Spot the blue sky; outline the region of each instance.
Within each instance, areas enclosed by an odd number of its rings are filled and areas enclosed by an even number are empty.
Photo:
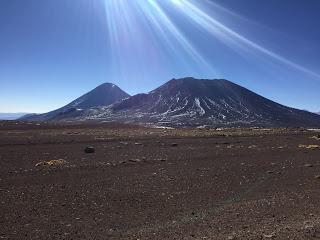
[[[62,106],[95,87],[104,82],[112,82],[131,94],[147,92],[173,78],[189,76],[200,78],[223,78],[228,79],[273,100],[288,106],[315,111],[320,111],[320,44],[320,29],[318,25],[320,21],[320,1],[316,0],[214,0],[67,0],[1,0],[0,8],[0,112],[45,112]]]

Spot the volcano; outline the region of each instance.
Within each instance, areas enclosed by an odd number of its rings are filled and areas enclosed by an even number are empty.
[[[21,118],[20,120],[35,121],[43,121],[58,120],[62,120],[66,118],[75,118],[81,116],[82,112],[88,109],[95,107],[107,106],[111,104],[131,96],[125,92],[118,87],[114,84],[110,83],[105,83],[100,85],[94,89],[78,98],[65,106],[56,110],[47,113],[28,116],[28,115]]]
[[[93,119],[103,119],[111,121],[153,123],[157,124],[175,126],[199,126],[203,125],[218,126],[268,126],[272,127],[289,126],[320,126],[320,117],[312,113],[284,106],[261,96],[247,89],[227,80],[221,79],[210,80],[202,79],[195,79],[190,77],[181,79],[173,79],[156,89],[146,94],[138,94],[118,102],[107,107],[91,109],[85,112],[82,118]]]

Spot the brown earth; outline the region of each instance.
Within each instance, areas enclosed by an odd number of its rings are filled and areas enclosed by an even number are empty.
[[[0,122],[0,239],[264,239],[320,239],[320,154],[318,133],[301,129],[255,129],[181,130],[157,129],[126,125],[108,124],[37,124],[9,122]],[[94,147],[95,153],[87,154],[83,150],[88,146]]]

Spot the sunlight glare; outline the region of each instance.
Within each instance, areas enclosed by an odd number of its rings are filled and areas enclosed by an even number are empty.
[[[182,5],[182,1],[180,0],[171,0],[174,4],[180,6],[178,5]]]

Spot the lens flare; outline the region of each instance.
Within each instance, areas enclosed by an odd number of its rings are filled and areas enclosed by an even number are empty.
[[[215,78],[218,71],[212,65],[205,52],[201,52],[193,40],[180,25],[173,20],[172,15],[181,16],[186,19],[201,32],[211,35],[213,38],[218,40],[229,48],[244,55],[248,53],[258,56],[264,59],[269,59],[272,63],[277,62],[317,78],[320,78],[319,74],[284,57],[248,38],[215,18],[214,14],[209,14],[206,9],[223,8],[212,1],[203,0],[200,5],[198,1],[189,0],[105,0],[104,3],[109,37],[108,41],[110,52],[111,66],[110,68],[116,76],[132,74],[133,73],[143,75],[146,70],[150,71],[150,68],[160,69],[169,64],[162,64],[169,62],[176,67],[179,66],[183,69],[193,69],[193,72],[205,72]],[[223,11],[237,15],[228,9]]]
[[[167,62],[172,62],[172,65],[179,65],[183,69],[196,69],[200,72],[207,72],[212,76],[217,75],[207,59],[200,53],[196,47],[187,37],[175,24],[168,15],[158,0],[105,0],[104,4],[107,21],[109,50],[111,62],[109,67],[115,76],[120,76],[124,77],[130,72],[137,75],[143,75],[145,70],[160,69]],[[179,1],[174,1],[178,4]],[[173,6],[171,1],[171,7]]]
[[[183,3],[179,0],[171,0],[174,4],[179,5],[181,5]]]
[[[186,15],[195,23],[201,28],[202,28],[210,33],[215,37],[219,39],[230,47],[239,50],[248,50],[248,48],[252,50],[257,51],[267,56],[298,70],[313,76],[313,77],[320,78],[320,74],[314,72],[296,63],[291,61],[280,55],[260,45],[228,27],[207,14],[207,13],[188,0],[180,0],[182,11]]]

